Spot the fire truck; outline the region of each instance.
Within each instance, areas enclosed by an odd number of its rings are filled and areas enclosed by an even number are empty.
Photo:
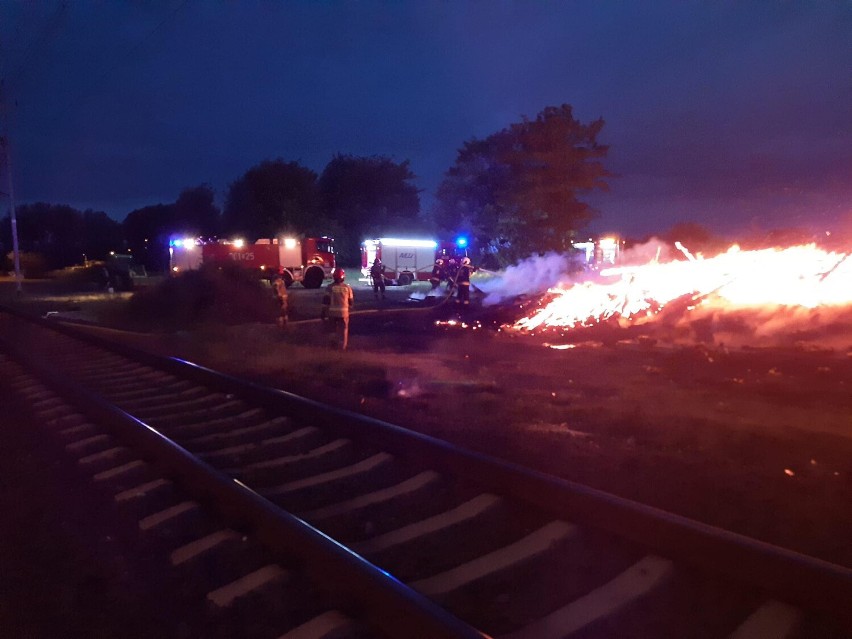
[[[595,239],[591,238],[587,241],[583,242],[574,242],[573,247],[577,253],[580,262],[583,267],[588,270],[597,270],[618,264],[624,244],[624,241],[617,237],[613,236],[608,236]]]
[[[435,240],[423,239],[378,238],[365,240],[361,246],[361,270],[363,277],[370,277],[370,268],[376,258],[379,258],[385,267],[385,276],[386,282],[404,286],[410,284],[414,281],[428,281],[436,258],[436,251],[438,244]]]
[[[256,270],[265,277],[271,278],[280,273],[288,287],[294,282],[300,282],[303,287],[311,289],[319,288],[325,279],[330,277],[335,267],[334,239],[327,237],[296,239],[292,237],[258,239],[254,244],[248,244],[239,239],[230,240],[174,239],[170,242],[170,272],[175,274],[188,270],[198,269],[202,264],[234,264],[242,268]]]

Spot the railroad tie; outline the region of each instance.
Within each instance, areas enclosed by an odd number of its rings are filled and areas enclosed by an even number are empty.
[[[316,427],[305,427],[291,433],[262,440],[258,443],[252,442],[206,451],[198,455],[204,460],[214,460],[220,457],[227,457],[270,448],[284,444],[291,444],[321,432]],[[311,454],[317,456],[327,451],[316,449],[305,454],[278,458],[263,463],[270,465],[279,465],[284,466],[295,460],[308,459]],[[242,468],[239,472],[243,472],[247,469],[258,468],[266,468],[261,464],[255,463]],[[340,442],[349,442],[349,440],[337,440],[326,447],[341,448]],[[236,436],[238,431],[232,431],[224,436]]]
[[[279,426],[287,424],[288,418],[277,418],[256,425],[248,426],[231,430],[227,432],[218,432],[187,439],[185,442],[187,446],[197,446],[201,445],[214,444],[218,442],[226,442],[235,438],[260,432],[267,430],[271,430]],[[316,427],[308,427],[301,430],[306,430],[319,431]]]
[[[170,480],[163,478],[159,478],[120,492],[114,496],[114,501],[120,503],[138,499],[144,497],[150,493],[162,487],[173,485]]]
[[[91,423],[83,422],[71,427],[69,427],[59,431],[59,435],[67,439],[97,432],[97,427]]]
[[[358,496],[352,499],[334,504],[311,511],[303,513],[303,518],[309,521],[319,521],[346,514],[352,513],[370,506],[383,503],[399,497],[415,493],[436,483],[441,476],[434,471],[425,471],[396,485]]]
[[[502,502],[501,498],[491,494],[482,494],[454,508],[417,522],[405,526],[354,545],[353,550],[363,555],[367,555],[380,552],[415,540],[475,518],[497,507]]]
[[[116,446],[78,459],[78,464],[83,465],[89,465],[100,461],[113,459],[123,453],[128,452],[127,448],[123,446]]]
[[[236,600],[268,584],[286,579],[290,574],[277,564],[269,564],[207,594],[207,599],[220,608],[228,607]]]
[[[523,562],[547,551],[556,544],[564,541],[577,534],[579,529],[575,525],[560,521],[553,521],[518,541],[456,567],[428,578],[416,581],[409,585],[428,597],[438,597],[449,593],[482,578]]]
[[[335,481],[350,478],[354,478],[361,474],[367,473],[388,463],[393,459],[392,455],[385,453],[379,453],[350,466],[329,472],[286,483],[263,492],[264,496],[271,497],[291,493],[301,489],[317,487]]]
[[[278,639],[323,639],[333,633],[337,636],[342,634],[349,628],[355,625],[350,618],[335,610],[324,613],[299,626],[280,636]]]
[[[85,449],[91,447],[96,444],[103,444],[111,442],[111,436],[105,433],[101,433],[82,439],[76,441],[65,445],[65,450],[72,453],[81,452]]]
[[[670,579],[674,573],[673,562],[657,556],[649,555],[639,561],[609,582],[518,631],[500,637],[500,639],[561,639],[599,619],[613,614],[628,604],[638,599]]]
[[[178,517],[188,512],[199,510],[199,503],[192,501],[185,501],[176,505],[143,518],[139,522],[139,528],[144,531],[152,529]]]
[[[209,551],[226,542],[243,539],[242,535],[230,529],[225,529],[210,534],[187,544],[176,549],[171,553],[170,558],[171,563],[176,566],[187,562]]]
[[[800,623],[804,616],[801,610],[793,606],[775,600],[766,602],[755,611],[730,635],[730,639],[786,639],[795,636]]]
[[[93,476],[94,481],[105,481],[113,479],[127,473],[148,467],[145,461],[139,460],[134,460],[124,464],[98,473]]]
[[[306,452],[293,455],[283,456],[246,465],[242,469],[243,473],[248,474],[254,471],[267,470],[276,470],[285,468],[299,462],[320,458],[325,455],[339,451],[351,445],[351,440],[347,439],[338,439]]]

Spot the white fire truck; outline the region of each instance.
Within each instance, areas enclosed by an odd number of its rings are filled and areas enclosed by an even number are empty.
[[[173,275],[186,270],[198,269],[202,264],[235,264],[239,267],[258,271],[265,277],[273,278],[275,274],[281,274],[288,288],[293,282],[300,282],[303,287],[312,289],[320,287],[325,279],[330,277],[335,267],[334,240],[328,237],[298,239],[289,237],[260,239],[250,245],[239,239],[229,240],[173,239],[170,243],[170,270]]]
[[[574,242],[573,247],[580,256],[580,261],[585,269],[596,270],[612,266],[618,263],[625,242],[614,236],[607,236],[594,239],[590,238],[587,242]]]
[[[363,277],[370,277],[370,268],[377,257],[385,265],[385,278],[388,283],[405,286],[415,281],[428,281],[435,261],[438,243],[434,240],[426,239],[377,238],[365,240],[361,246],[361,270]]]

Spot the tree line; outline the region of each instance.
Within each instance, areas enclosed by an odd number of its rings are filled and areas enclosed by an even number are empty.
[[[532,254],[566,249],[596,213],[579,197],[592,189],[606,189],[610,174],[602,164],[609,148],[596,141],[605,122],[601,118],[585,125],[577,120],[570,105],[546,108],[533,119],[525,118],[487,137],[464,142],[437,191],[435,206],[428,212],[421,211],[420,192],[413,183],[416,178],[408,161],[397,162],[386,156],[335,155],[319,175],[298,162],[279,159],[261,161],[229,185],[221,211],[215,203],[215,191],[208,183],[184,189],[174,203],[149,205],[130,212],[121,223],[114,220],[105,213],[40,202],[17,206],[16,213],[20,251],[41,253],[52,269],[81,263],[85,259],[102,259],[111,251],[128,253],[151,271],[164,271],[168,264],[168,241],[175,236],[231,237],[238,235],[249,241],[282,234],[334,236],[342,263],[357,262],[360,242],[367,237],[433,234],[445,237],[468,235],[480,257],[502,265]],[[11,225],[8,213],[0,231],[3,254],[11,250]]]

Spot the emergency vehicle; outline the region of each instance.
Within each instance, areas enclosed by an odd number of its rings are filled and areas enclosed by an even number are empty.
[[[585,269],[596,270],[614,265],[618,263],[625,242],[614,236],[608,236],[595,239],[591,238],[585,242],[574,242],[573,247],[578,253],[580,257],[580,261]]]
[[[370,268],[377,257],[385,265],[385,278],[387,283],[405,286],[415,281],[428,281],[435,262],[438,244],[435,240],[423,239],[378,238],[365,240],[361,246],[361,272],[364,277],[370,278]]]
[[[297,239],[292,237],[258,239],[254,244],[248,244],[239,239],[230,240],[177,239],[170,241],[170,272],[175,274],[188,270],[198,269],[202,264],[234,264],[245,269],[256,270],[265,277],[271,278],[280,273],[288,287],[294,282],[300,282],[304,288],[312,289],[321,287],[324,279],[329,278],[336,265],[332,238],[326,237]]]
[[[468,239],[463,236],[459,236],[453,241],[442,241],[438,246],[436,253],[436,259],[440,258],[445,261],[454,260],[459,263],[465,257],[470,257],[470,248]]]

